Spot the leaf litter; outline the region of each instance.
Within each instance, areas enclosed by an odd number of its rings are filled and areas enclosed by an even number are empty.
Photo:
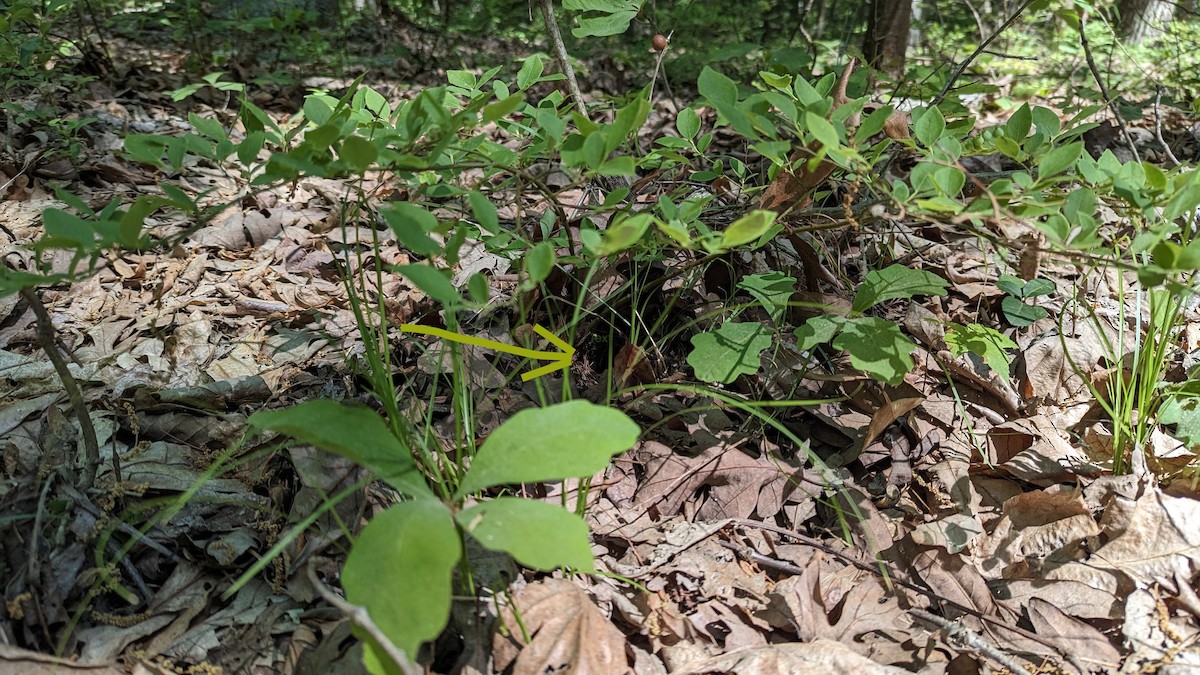
[[[618,401],[649,432],[592,481],[587,514],[602,576],[522,573],[500,562],[491,576],[483,552],[472,555],[490,593],[455,603],[455,627],[436,646],[435,656],[462,672],[585,673],[968,672],[993,668],[1082,673],[1200,668],[1199,521],[1196,487],[1185,479],[1158,484],[1150,468],[1193,463],[1193,448],[1164,436],[1131,475],[1113,476],[1090,384],[1114,366],[1105,349],[1126,318],[1141,314],[1120,273],[1077,280],[1072,269],[1026,259],[1057,285],[1082,285],[1105,312],[1098,323],[1066,303],[1042,305],[1053,315],[1018,334],[1018,365],[1011,383],[968,355],[953,355],[937,319],[984,321],[999,275],[987,249],[946,225],[883,220],[904,235],[885,242],[867,231],[825,239],[784,236],[778,254],[793,262],[788,276],[742,287],[770,313],[789,289],[847,309],[856,300],[841,280],[864,276],[838,264],[870,253],[915,261],[948,282],[949,294],[883,310],[919,342],[914,365],[896,386],[880,386],[835,356],[817,370],[797,349],[766,352],[755,331],[694,335],[706,349],[740,349],[736,370],[701,377],[779,400],[800,396],[824,403],[785,408],[772,428],[741,408],[688,391],[635,390]],[[20,300],[1,299],[0,350],[3,541],[0,663],[23,672],[174,672],[208,663],[231,672],[355,672],[361,657],[346,620],[321,601],[306,570],[335,585],[349,535],[393,497],[379,486],[358,487],[327,511],[328,498],[365,478],[356,465],[302,446],[286,451],[238,446],[249,413],[276,402],[363,396],[352,366],[364,353],[337,265],[349,249],[379,260],[344,257],[353,270],[410,260],[387,230],[340,223],[341,184],[310,179],[233,206],[167,256],[122,253],[82,283],[42,293],[84,391],[106,460],[94,493],[81,494],[67,472],[79,432],[33,337],[33,315]],[[536,388],[504,378],[515,362],[467,350],[484,435],[539,398]],[[70,185],[87,201],[150,190],[160,178],[114,153],[114,128],[100,120],[85,159],[103,181]],[[418,393],[410,411],[451,430],[451,403],[436,392],[443,352],[420,349],[389,326],[399,375]],[[20,259],[40,234],[42,210],[61,206],[36,179],[23,181],[1,206],[3,249]],[[611,376],[634,387],[687,381],[693,372],[678,345],[651,350],[622,345]],[[435,305],[396,273],[370,278],[394,325],[430,314]],[[830,174],[823,164],[807,175],[785,174],[761,198],[766,205],[801,204]],[[508,261],[478,249],[461,260],[460,276],[488,269],[501,295],[521,294]],[[246,187],[230,175],[193,164],[178,179],[181,185],[231,198]],[[620,262],[600,273],[587,305],[594,309],[631,271]],[[690,293],[696,319],[730,282],[707,276]],[[110,108],[170,129],[184,120],[109,101]],[[480,323],[480,336],[505,340],[516,318],[497,313]],[[282,552],[236,590],[231,582],[274,547]],[[759,275],[772,266],[756,255],[730,257],[736,267]],[[654,111],[646,132],[653,135],[674,123],[669,111]],[[528,486],[558,500],[579,485]],[[602,382],[594,361],[574,373],[583,384]],[[183,231],[188,223],[166,217],[154,224],[163,233]],[[179,504],[149,516],[142,503]],[[1001,223],[1004,233],[1024,238],[1018,223]],[[317,512],[307,529],[290,528]]]

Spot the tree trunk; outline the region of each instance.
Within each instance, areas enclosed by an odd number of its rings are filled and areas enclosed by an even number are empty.
[[[868,16],[868,26],[863,47],[865,59],[871,66],[897,78],[903,77],[912,15],[912,0],[871,0]]]
[[[1120,0],[1119,5],[1120,32],[1127,42],[1134,45],[1158,37],[1164,33],[1167,25],[1173,17],[1175,4],[1172,0]]]

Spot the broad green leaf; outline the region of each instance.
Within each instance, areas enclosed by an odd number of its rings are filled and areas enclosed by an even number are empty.
[[[373,518],[355,540],[342,571],[342,584],[349,602],[365,608],[373,622],[405,655],[415,659],[421,644],[435,638],[442,632],[450,616],[453,572],[462,555],[461,541],[449,509],[438,500],[399,503]],[[391,663],[385,655],[375,653],[369,641],[364,660],[371,672],[382,672],[381,665]]]
[[[996,283],[997,288],[1009,295],[1017,297],[1023,297],[1024,281],[1019,278],[1012,275],[1001,275]]]
[[[237,150],[238,159],[243,164],[248,166],[256,161],[259,153],[265,144],[266,138],[265,132],[261,131],[255,131],[247,134],[244,140],[238,145]]]
[[[1030,132],[1032,121],[1032,113],[1028,103],[1023,103],[1012,115],[1007,122],[1005,128],[1005,135],[1008,139],[1020,144],[1022,144]]]
[[[496,485],[527,483],[590,476],[605,467],[612,456],[628,450],[635,444],[641,429],[622,412],[581,400],[575,400],[538,409],[528,409],[518,412],[489,435],[475,457],[457,492],[459,497]]]
[[[427,210],[409,202],[395,202],[385,208],[381,209],[380,213],[401,244],[410,251],[425,256],[437,255],[443,251],[442,245],[426,234],[437,228],[437,218]]]
[[[406,264],[391,267],[393,270],[405,276],[420,290],[430,297],[447,307],[456,305],[461,302],[461,297],[445,274],[441,271],[429,265],[419,264]]]
[[[913,131],[916,138],[921,144],[928,148],[934,147],[945,129],[945,120],[938,107],[934,106],[927,109],[913,124]]]
[[[366,139],[359,136],[349,136],[343,142],[339,154],[342,160],[349,164],[356,171],[363,172],[373,164],[378,157],[378,149],[375,144]]]
[[[299,441],[352,460],[369,470],[401,492],[415,498],[433,498],[407,447],[396,438],[381,417],[371,409],[358,404],[348,405],[325,399],[316,399],[286,408],[255,413],[247,421],[253,428],[269,430],[292,437]]]
[[[600,37],[620,34],[626,31],[630,22],[637,14],[641,3],[637,0],[564,0],[563,5],[564,10],[584,12],[583,16],[578,17],[578,26],[571,31],[575,37],[595,36]]]
[[[1028,304],[1016,297],[1010,295],[1004,297],[1001,302],[1001,308],[1007,321],[1015,327],[1026,327],[1047,316],[1048,312],[1044,308]]]
[[[965,325],[953,324],[948,326],[945,335],[945,341],[951,353],[956,357],[969,352],[979,356],[990,369],[1006,381],[1010,379],[1011,367],[1006,350],[1017,349],[1017,344],[1003,334],[989,327],[978,324]]]
[[[730,78],[706,65],[697,80],[697,87],[700,94],[711,103],[720,115],[725,118],[738,133],[753,140],[759,137],[745,111],[738,107],[738,89],[736,83]]]
[[[479,271],[470,276],[468,283],[468,292],[472,300],[479,304],[485,304],[489,298],[489,281],[487,276]]]
[[[832,346],[849,354],[852,366],[892,386],[900,384],[906,374],[913,369],[914,364],[911,353],[917,346],[903,334],[896,323],[872,317],[846,320],[839,335],[833,339]]]
[[[1077,162],[1083,152],[1084,143],[1080,141],[1063,146],[1055,148],[1047,153],[1038,161],[1038,180],[1043,180],[1057,175],[1067,170]]]
[[[1030,298],[1049,294],[1055,291],[1055,285],[1051,281],[1041,278],[1036,278],[1026,282],[1022,291],[1022,297],[1026,298]]]
[[[765,326],[756,322],[727,322],[716,330],[692,336],[691,341],[693,348],[686,358],[700,381],[730,383],[742,374],[752,374],[760,369],[760,353],[771,345],[772,339],[771,331]]]
[[[794,331],[797,338],[797,349],[803,352],[811,350],[821,345],[829,343],[838,333],[846,321],[842,316],[818,316],[807,319],[805,323]]]
[[[522,66],[517,75],[517,85],[519,90],[524,91],[538,81],[544,71],[545,65],[543,56],[540,54],[535,54],[528,57],[523,61]]]
[[[945,295],[948,284],[944,279],[927,271],[908,268],[902,265],[894,264],[882,270],[871,271],[855,296],[852,309],[855,314],[859,314],[879,303],[890,299],[909,298],[918,295]]]
[[[810,112],[805,112],[805,123],[808,130],[818,142],[819,142],[826,148],[837,148],[840,144],[840,140],[837,132],[834,126],[827,120]]]
[[[566,567],[583,572],[594,571],[594,563],[586,524],[580,517],[554,504],[513,497],[498,497],[467,508],[457,514],[456,519],[460,527],[487,549],[507,553],[524,566],[543,571]]]
[[[698,134],[700,127],[700,120],[698,115],[694,109],[689,107],[683,109],[678,113],[676,121],[676,127],[682,137],[689,140],[693,139]]]
[[[1057,136],[1061,128],[1061,121],[1055,112],[1043,106],[1037,106],[1032,109],[1031,114],[1032,120],[1038,130],[1039,133],[1044,133],[1047,138],[1053,138]]]
[[[517,109],[524,101],[524,93],[518,92],[486,106],[483,112],[483,118],[484,122],[493,122],[504,118]]]
[[[524,266],[527,277],[527,284],[536,285],[548,277],[555,263],[555,249],[549,242],[542,241],[530,248],[524,259]]]
[[[202,117],[194,113],[189,113],[188,118],[193,127],[200,133],[215,141],[228,140],[228,134],[224,127],[217,121],[207,118]]]
[[[596,251],[597,255],[606,256],[624,250],[633,246],[641,240],[650,226],[658,220],[652,214],[643,212],[630,216],[611,226],[606,230],[601,244]]]
[[[779,322],[795,289],[796,279],[779,272],[769,272],[744,277],[737,285],[746,290],[761,303],[774,321]]]
[[[883,106],[878,108],[865,117],[859,127],[855,130],[854,141],[859,144],[863,143],[881,131],[894,110],[893,106]]]
[[[494,205],[485,195],[478,190],[473,190],[468,193],[468,198],[472,211],[482,228],[486,231],[492,234],[499,234],[500,232],[498,213]]]
[[[762,210],[755,210],[732,223],[724,232],[720,244],[721,248],[728,249],[756,241],[769,231],[775,222],[777,215],[774,211]]]

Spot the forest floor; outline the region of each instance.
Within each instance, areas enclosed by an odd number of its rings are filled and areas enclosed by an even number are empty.
[[[754,398],[811,401],[771,411],[779,427],[696,391],[648,387],[695,381],[686,359],[688,331],[627,372],[607,373],[606,354],[623,352],[626,342],[586,343],[570,372],[575,397],[603,401],[610,378],[641,388],[614,401],[644,429],[636,446],[590,480],[587,514],[601,575],[523,573],[508,559],[475,555],[472,567],[491,596],[456,600],[451,626],[429,652],[435,672],[591,673],[987,672],[1178,672],[1200,668],[1200,600],[1193,585],[1200,554],[1200,494],[1184,470],[1195,464],[1195,451],[1163,430],[1122,476],[1112,473],[1111,436],[1088,384],[1102,381],[1121,322],[1144,311],[1129,277],[1111,269],[1084,276],[1079,266],[1044,256],[1033,263],[1055,290],[1038,301],[1046,316],[1011,332],[1020,361],[1011,381],[947,350],[940,320],[996,323],[1003,269],[990,245],[948,223],[880,216],[821,232],[810,256],[789,246],[727,256],[671,309],[681,326],[736,292],[732,279],[784,269],[813,301],[847,304],[873,261],[885,260],[932,272],[949,282],[948,295],[885,305],[882,315],[917,340],[916,365],[897,387],[882,387],[834,355],[817,374],[800,354],[781,349],[727,389]],[[171,252],[115,255],[86,281],[40,292],[91,413],[104,463],[93,491],[80,493],[68,471],[80,437],[59,379],[39,348],[34,311],[18,294],[0,298],[0,536],[6,604],[0,607],[0,671],[27,673],[354,673],[363,668],[349,620],[320,597],[318,584],[336,588],[349,537],[394,497],[376,487],[358,489],[329,509],[328,498],[364,477],[352,462],[311,449],[243,441],[250,413],[319,397],[370,400],[359,366],[363,348],[338,260],[354,251],[397,264],[410,256],[387,231],[342,219],[347,186],[335,180],[306,179],[245,198]],[[115,42],[116,69],[90,85],[75,115],[91,118],[77,157],[41,158],[29,139],[29,162],[0,179],[0,249],[10,261],[32,255],[45,208],[64,206],[50,188],[59,184],[95,208],[172,184],[217,202],[249,194],[243,178],[219,166],[192,161],[176,176],[132,162],[121,153],[124,134],[188,129],[188,113],[227,120],[227,101],[197,96],[177,104],[165,93],[191,83],[178,57]],[[382,271],[396,380],[415,395],[411,407],[454,442],[452,409],[436,344],[397,331],[401,323],[422,321],[436,306],[398,274]],[[481,438],[521,409],[557,401],[564,373],[522,384],[516,358],[466,347]],[[256,103],[281,119],[299,107],[306,83],[341,93],[354,74],[251,91]],[[486,269],[501,296],[520,294],[514,263],[477,247],[459,261],[465,274]],[[660,96],[640,134],[644,144],[673,131],[677,103]],[[1200,355],[1200,317],[1189,309],[1175,370],[1187,370]],[[463,329],[496,340],[516,329],[519,318],[498,311]],[[615,287],[639,272],[619,257],[594,274],[595,287]],[[527,495],[558,503],[578,495],[579,481],[528,487]],[[414,77],[387,81],[371,75],[371,86],[396,98],[411,96]],[[997,219],[997,235],[1016,243],[1034,230],[1025,222]],[[188,228],[181,215],[150,217],[160,235]],[[1086,317],[1068,301],[1082,287],[1100,311]],[[145,512],[166,506],[178,510],[139,534]],[[724,207],[749,210],[752,201],[733,189]],[[381,176],[366,190],[384,198],[396,188]],[[417,85],[435,85],[445,76],[432,68]],[[508,47],[495,45],[488,58],[507,59]]]

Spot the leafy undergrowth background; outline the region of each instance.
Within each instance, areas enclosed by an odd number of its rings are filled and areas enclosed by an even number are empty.
[[[96,209],[171,185],[211,202],[233,202],[198,230],[186,215],[164,210],[146,218],[161,238],[186,234],[169,252],[120,252],[84,280],[40,291],[86,398],[104,459],[94,488],[81,493],[64,468],[72,464],[79,436],[59,381],[39,347],[34,311],[18,294],[0,298],[0,663],[21,672],[359,672],[363,648],[322,588],[336,587],[350,541],[365,522],[397,500],[355,463],[306,446],[243,436],[255,411],[322,397],[375,404],[344,266],[369,271],[367,292],[383,301],[392,377],[410,416],[422,421],[433,443],[475,446],[518,411],[563,401],[565,377],[574,397],[617,407],[642,428],[642,437],[603,471],[584,481],[520,486],[521,496],[572,506],[584,495],[598,574],[533,573],[485,550],[467,551],[474,580],[487,594],[455,597],[450,627],[425,651],[434,672],[968,672],[993,667],[1028,673],[1200,668],[1200,600],[1194,591],[1200,532],[1186,414],[1148,436],[1145,452],[1133,452],[1116,472],[1111,427],[1096,396],[1121,377],[1145,298],[1134,273],[1115,265],[1044,254],[1045,233],[1001,209],[976,220],[907,213],[848,178],[829,180],[824,203],[805,204],[781,217],[782,233],[766,246],[648,258],[624,250],[591,266],[561,262],[529,284],[531,261],[472,242],[460,251],[451,282],[464,288],[473,274],[486,275],[488,306],[460,317],[458,331],[508,343],[581,309],[570,370],[522,383],[520,359],[473,347],[453,347],[398,331],[401,323],[437,324],[440,305],[394,268],[419,259],[381,220],[347,207],[365,194],[380,204],[416,195],[384,171],[358,181],[304,176],[282,186],[252,190],[243,174],[192,157],[176,169],[132,161],[123,140],[130,133],[173,134],[194,129],[189,113],[235,126],[231,94],[210,86],[183,102],[165,94],[195,82],[166,58],[116,37],[109,76],[91,83],[69,119],[94,118],[73,137],[70,153],[46,152],[47,140],[10,127],[0,238],[8,265],[33,270],[34,245],[44,235],[43,212],[67,207],[54,186]],[[577,181],[554,165],[530,168],[551,194],[491,192],[498,224],[535,242],[549,236],[544,216],[580,239],[579,215],[604,180]],[[708,223],[732,223],[759,204],[727,175],[706,180],[648,171],[632,186],[635,204],[659,204],[681,181],[712,199],[703,205]],[[302,106],[306,85],[342,96],[353,78],[327,78],[248,90],[254,102],[280,124]],[[663,137],[680,137],[684,94],[656,92],[633,146],[647,150]],[[1200,342],[1194,301],[1182,306],[1181,328],[1163,380],[1186,381]],[[372,74],[364,82],[395,102],[443,82],[445,70],[390,81]],[[1179,156],[1188,157],[1188,122],[1177,110],[1163,121],[1147,117],[1130,125],[1142,131],[1161,126]],[[981,332],[982,348],[958,351],[946,325],[993,326],[1014,341],[1010,347]],[[789,330],[815,316],[856,316],[876,323],[838,324],[839,342]],[[1006,92],[980,96],[967,109],[977,125],[1006,124],[994,101]],[[1130,220],[1103,206],[1095,210],[1099,237],[1118,242]],[[1112,126],[1098,127],[1084,137],[1087,152],[1124,151]],[[754,163],[743,139],[719,128],[714,153]],[[517,61],[512,44],[472,44],[483,62]],[[916,345],[907,364],[895,349],[872,348],[898,328]],[[449,60],[418,29],[389,36]],[[464,441],[458,390],[470,396],[474,438]],[[1137,135],[1144,158],[1164,160],[1157,134]],[[717,111],[697,105],[699,128],[717,129]],[[466,365],[453,385],[446,366],[453,358]],[[589,83],[612,84],[597,62]],[[464,169],[464,184],[494,177]],[[907,175],[903,156],[888,171]]]

